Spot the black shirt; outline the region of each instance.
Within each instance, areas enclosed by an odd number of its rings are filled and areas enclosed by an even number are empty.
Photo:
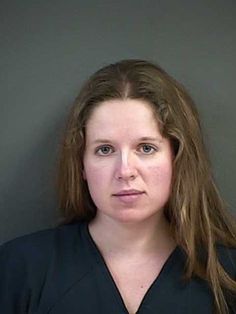
[[[128,314],[126,307],[107,267],[100,253],[90,235],[86,223],[76,223],[49,230],[42,231],[10,241],[2,246],[0,250],[0,314],[6,314],[101,314]],[[213,313],[213,295],[207,283],[202,279],[195,277],[188,281],[183,280],[185,261],[185,256],[180,247],[176,247],[164,265],[160,273],[146,293],[136,314],[187,314],[206,314]],[[219,257],[222,264],[230,275],[235,278],[236,272],[236,250],[218,247]],[[234,313],[233,308],[230,313]]]

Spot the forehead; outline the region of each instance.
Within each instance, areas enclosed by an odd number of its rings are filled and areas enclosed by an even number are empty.
[[[139,136],[155,135],[160,133],[158,127],[157,118],[154,113],[152,106],[147,102],[140,100],[134,99],[130,99],[122,100],[116,99],[118,100],[111,100],[100,103],[93,111],[87,123],[86,128],[86,132],[87,136],[97,137],[100,136],[110,136],[117,135],[117,131],[121,135],[126,136],[127,134],[131,134]]]

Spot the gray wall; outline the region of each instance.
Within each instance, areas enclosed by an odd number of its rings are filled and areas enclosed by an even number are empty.
[[[83,81],[93,72],[105,64],[124,58],[145,58],[157,62],[186,86],[197,103],[202,119],[216,179],[224,197],[227,201],[231,210],[236,208],[235,187],[236,183],[235,168],[236,153],[235,98],[236,16],[236,0],[200,0],[196,1],[182,0],[105,1],[53,0],[42,1],[28,0],[0,0],[0,27],[1,37],[0,60],[1,66],[0,107],[0,243],[17,236],[54,225],[58,217],[56,196],[54,186],[57,152],[69,107]]]

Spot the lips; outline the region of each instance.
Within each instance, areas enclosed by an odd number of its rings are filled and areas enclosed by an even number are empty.
[[[129,189],[131,190],[122,190],[117,193],[114,193],[113,196],[123,196],[136,195],[143,194],[144,192],[139,190],[133,189]]]
[[[143,191],[138,190],[134,189],[131,189],[127,190],[122,190],[112,195],[119,203],[124,204],[121,206],[133,206],[142,199],[145,192]]]

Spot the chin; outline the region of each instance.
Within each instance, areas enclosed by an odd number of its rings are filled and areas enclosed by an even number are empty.
[[[131,209],[133,210],[123,210],[122,212],[118,213],[114,216],[112,216],[112,219],[118,222],[126,224],[136,223],[140,223],[154,218],[154,215],[157,213],[150,213],[148,216],[147,213],[142,212],[139,210],[140,211],[135,210]]]

